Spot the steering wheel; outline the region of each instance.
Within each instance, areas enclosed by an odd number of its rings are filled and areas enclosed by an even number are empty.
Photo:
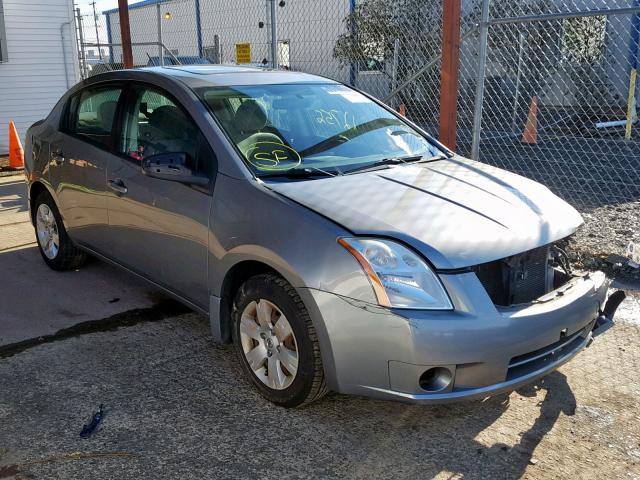
[[[285,145],[285,144],[281,137],[272,133],[262,132],[258,132],[251,135],[245,139],[238,143],[238,147],[245,157],[249,148],[257,143],[265,142]]]
[[[247,138],[238,144],[238,147],[247,160],[255,167],[260,170],[282,171],[294,168],[303,162],[298,152],[284,142],[281,137],[272,133],[264,132],[257,132]]]

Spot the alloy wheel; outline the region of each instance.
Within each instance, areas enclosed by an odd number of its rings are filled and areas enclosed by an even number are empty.
[[[298,369],[299,356],[296,338],[289,322],[281,310],[274,304],[264,299],[248,303],[242,313],[239,328],[241,345],[245,357],[252,371],[260,381],[270,388],[277,390],[283,390],[290,386],[296,376]]]
[[[59,232],[57,223],[53,213],[49,206],[43,203],[38,208],[36,214],[36,231],[40,246],[46,257],[52,260],[56,257],[59,251]]]

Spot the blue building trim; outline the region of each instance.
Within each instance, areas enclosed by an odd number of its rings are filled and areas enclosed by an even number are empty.
[[[127,9],[131,10],[143,7],[150,5],[154,5],[159,3],[163,3],[161,2],[167,0],[143,0],[143,1],[133,4],[129,5]],[[106,15],[120,12],[118,8],[116,8],[109,10],[101,12]]]
[[[356,84],[357,67],[356,63],[352,61],[350,64],[349,83],[351,86],[355,86]],[[350,0],[349,6],[351,16],[355,12],[356,6],[356,0]],[[351,22],[350,26],[351,32],[350,32],[352,36],[355,35],[355,25]]]
[[[106,25],[108,38],[109,48],[109,62],[112,63],[114,62],[113,55],[112,36],[111,23],[110,19],[110,15],[106,14],[108,15],[105,15],[106,19]]]
[[[638,57],[638,53],[640,41],[640,14],[636,13],[632,15],[630,37],[628,52],[628,60],[631,69],[637,70]],[[640,0],[635,0],[633,4],[634,7],[640,7]]]
[[[203,48],[202,35],[201,23],[201,19],[200,0],[194,0],[195,11],[196,15],[196,31],[197,37],[198,53],[199,57],[204,58]]]

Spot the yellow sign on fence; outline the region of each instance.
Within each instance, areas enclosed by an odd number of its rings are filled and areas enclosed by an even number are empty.
[[[251,43],[242,43],[240,44],[236,44],[236,63],[241,64],[246,64],[251,62]]]

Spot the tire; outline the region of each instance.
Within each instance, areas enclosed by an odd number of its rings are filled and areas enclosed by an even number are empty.
[[[289,408],[302,406],[319,399],[325,395],[327,391],[317,335],[305,306],[294,288],[282,278],[273,274],[263,274],[251,278],[242,285],[234,299],[232,316],[233,326],[232,331],[234,347],[243,370],[263,397],[277,405]],[[271,319],[271,326],[267,327],[264,322],[265,317]],[[292,352],[296,354],[298,362],[293,362]],[[253,358],[253,367],[247,358]],[[262,359],[263,353],[268,356]]]
[[[33,220],[38,247],[44,261],[52,270],[61,271],[75,269],[83,265],[88,259],[88,255],[73,244],[67,233],[58,209],[51,195],[47,192],[42,192],[36,198],[33,211]],[[54,247],[57,239],[57,248]]]

